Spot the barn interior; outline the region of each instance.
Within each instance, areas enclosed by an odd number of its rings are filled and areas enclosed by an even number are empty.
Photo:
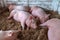
[[[44,9],[43,10],[48,14],[52,14],[50,15],[50,19],[53,18],[59,18],[60,20],[60,0],[0,0],[0,30],[6,31],[7,30],[17,30],[21,29],[21,24],[13,19],[13,18],[9,20],[6,18],[8,17],[10,12],[9,11],[7,7],[7,3],[10,3],[8,2],[12,3],[16,3],[18,5],[25,5],[34,6],[35,5],[40,7]],[[32,29],[26,30],[26,28],[23,32],[23,29],[20,33],[19,31],[18,38],[21,40],[48,40],[47,34],[48,30],[48,28],[46,27],[42,28],[44,27],[40,27],[34,30],[35,29]]]

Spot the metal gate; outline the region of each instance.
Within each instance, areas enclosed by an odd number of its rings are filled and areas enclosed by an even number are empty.
[[[60,0],[0,0],[0,6],[5,7],[7,6],[7,3],[11,3],[9,2],[14,3],[15,3],[19,5],[27,5],[31,6],[36,5],[47,9],[50,10],[58,11],[60,14]]]

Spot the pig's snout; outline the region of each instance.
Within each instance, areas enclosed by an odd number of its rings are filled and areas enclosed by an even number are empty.
[[[8,32],[10,33],[6,35],[11,36],[13,35],[13,32]]]
[[[37,28],[36,24],[34,27],[33,25],[33,29],[36,29]]]
[[[35,23],[34,23],[30,26],[34,29],[38,28],[37,27],[37,24]]]

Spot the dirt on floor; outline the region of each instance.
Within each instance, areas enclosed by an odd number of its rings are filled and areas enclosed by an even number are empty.
[[[42,27],[39,27],[39,29],[33,30],[34,29],[26,30],[26,29],[24,31],[21,31],[18,36],[18,37],[20,40],[48,40],[48,37],[47,37],[47,31],[48,31],[47,27],[42,28]],[[11,19],[9,20],[7,18],[9,16],[9,12],[2,13],[0,14],[0,30],[18,30],[18,29],[21,29],[21,26],[19,22],[16,22],[15,20]],[[60,18],[60,15],[58,15],[57,14],[56,15],[54,14],[50,16],[50,18]],[[47,12],[47,13],[54,13],[54,12]],[[56,12],[55,12],[56,13]]]

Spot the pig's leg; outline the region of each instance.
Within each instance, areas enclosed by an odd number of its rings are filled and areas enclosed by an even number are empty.
[[[24,22],[21,22],[22,30],[24,30],[25,24]]]
[[[7,19],[10,19],[12,17],[14,17],[12,16],[16,13],[10,13],[10,14]]]
[[[27,30],[29,30],[29,27],[27,27]]]

